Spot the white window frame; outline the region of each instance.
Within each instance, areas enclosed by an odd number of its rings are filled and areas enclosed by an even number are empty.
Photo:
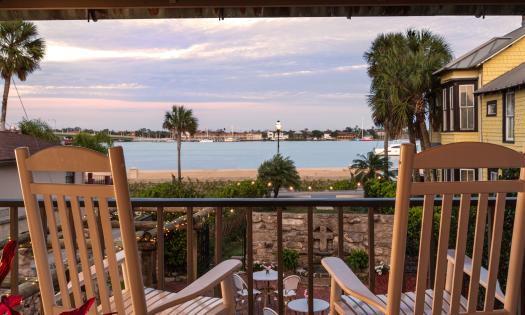
[[[475,107],[474,88],[474,84],[467,84],[465,85],[459,85],[459,91],[458,95],[459,103],[460,127],[460,130],[475,130]],[[467,88],[471,88],[472,94],[472,105],[466,104],[462,104],[462,96],[463,90],[466,94],[468,92]],[[466,109],[467,116],[466,120],[467,126],[462,126],[463,120],[463,109]],[[471,118],[472,125],[470,128],[469,124],[470,120],[468,119]],[[468,93],[466,99],[466,103],[468,103]]]
[[[454,131],[455,130],[454,127],[454,93],[453,87],[452,85],[449,89],[449,103],[450,119],[450,123],[449,125],[450,131]]]
[[[505,95],[505,133],[504,137],[505,141],[512,142],[514,141],[515,137],[515,94],[512,90],[512,92],[507,92]],[[512,113],[509,113],[509,104],[512,103],[512,107],[513,107]],[[512,102],[509,102],[510,99],[512,99]]]
[[[497,171],[491,171],[489,175],[489,179],[492,181],[497,181],[499,179],[499,175]]]
[[[447,89],[445,87],[442,92],[443,96],[442,97],[442,102],[443,102],[442,106],[443,110],[443,131],[447,131],[448,127],[447,118],[447,100],[446,93]]]
[[[460,181],[471,181],[475,181],[475,169],[460,169],[460,173],[459,171],[460,177]],[[464,173],[465,172],[467,177],[465,180],[463,172]],[[472,179],[470,180],[469,180],[470,176],[470,174]]]

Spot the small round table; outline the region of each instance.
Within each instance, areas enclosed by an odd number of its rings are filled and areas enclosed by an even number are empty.
[[[289,302],[288,303],[287,305],[289,309],[297,313],[308,313],[308,300],[305,298],[299,298],[301,299],[296,299]],[[313,299],[314,313],[321,312],[323,315],[324,311],[328,310],[330,306],[328,302],[324,300],[315,298]]]
[[[265,307],[267,305],[267,301],[269,298],[270,286],[270,282],[273,281],[277,281],[278,279],[278,272],[274,270],[269,270],[269,272],[265,272],[267,271],[266,270],[255,272],[253,274],[253,280],[257,282],[266,282],[267,284],[265,291],[264,304]]]

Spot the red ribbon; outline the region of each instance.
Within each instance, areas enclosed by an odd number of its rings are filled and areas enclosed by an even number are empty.
[[[13,240],[9,240],[6,244],[3,249],[2,256],[0,263],[0,284],[1,284],[11,269],[11,264],[12,266],[13,259],[16,253],[17,246],[17,242]]]
[[[66,311],[59,314],[60,315],[86,315],[94,303],[95,302],[95,298],[94,297],[86,301],[83,305],[76,309],[70,311]],[[103,315],[107,315],[118,314],[117,312],[112,312],[114,313],[109,313]]]
[[[11,295],[7,296],[5,295],[1,297],[0,302],[0,314],[15,315],[19,315],[21,314],[12,308],[14,307],[19,306],[22,300],[22,296],[18,295]]]

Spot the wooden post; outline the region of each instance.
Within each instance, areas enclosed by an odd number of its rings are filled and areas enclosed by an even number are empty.
[[[313,245],[314,241],[313,236],[313,207],[308,207],[307,220],[308,250],[308,309],[308,314],[313,314],[314,306],[313,308],[314,289],[313,276],[314,272],[313,265]]]
[[[215,238],[214,236],[215,242],[215,265],[218,265],[222,260],[222,224],[223,208],[221,207],[217,207],[216,209],[215,222]]]
[[[164,239],[164,207],[157,207],[157,246],[156,250],[157,258],[157,289],[163,290],[165,286],[164,269],[164,252],[165,248]]]
[[[343,207],[339,207],[337,208],[338,216],[338,254],[339,258],[344,259],[344,222]]]
[[[368,250],[369,264],[368,268],[369,278],[369,288],[373,293],[375,289],[375,224],[374,219],[375,209],[372,207],[368,207],[368,244],[369,242]]]
[[[283,295],[284,291],[283,282],[283,235],[282,208],[277,208],[277,253],[278,275],[278,281],[277,285],[278,291],[278,314],[284,314],[284,299]]]
[[[253,284],[253,236],[252,231],[253,233],[252,222],[253,221],[252,214],[252,208],[248,208],[246,211],[246,225],[247,243],[246,248],[247,248],[246,252],[247,260],[246,258],[247,264],[246,268],[247,273],[248,289],[248,311],[250,315],[254,314],[254,307]]]
[[[11,294],[17,295],[19,291],[18,283],[19,283],[18,275],[19,271],[19,262],[18,243],[16,246],[15,255],[13,259],[12,269],[10,273],[11,290]],[[10,239],[18,242],[19,225],[18,211],[18,207],[10,207]]]
[[[196,270],[196,261],[194,261],[194,249],[195,245],[194,238],[193,213],[193,207],[187,207],[186,210],[187,225],[186,226],[187,248],[187,284],[191,283],[195,280]]]

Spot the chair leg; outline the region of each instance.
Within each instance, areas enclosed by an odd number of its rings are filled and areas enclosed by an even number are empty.
[[[230,315],[234,315],[235,313],[236,305],[235,300],[233,280],[233,276],[231,274],[230,276],[225,278],[221,283],[221,290],[223,301],[225,305],[226,310],[226,314]]]
[[[330,314],[333,315],[337,314],[336,309],[335,307],[336,303],[340,302],[341,298],[341,291],[334,278],[332,278],[331,281],[330,300]]]

